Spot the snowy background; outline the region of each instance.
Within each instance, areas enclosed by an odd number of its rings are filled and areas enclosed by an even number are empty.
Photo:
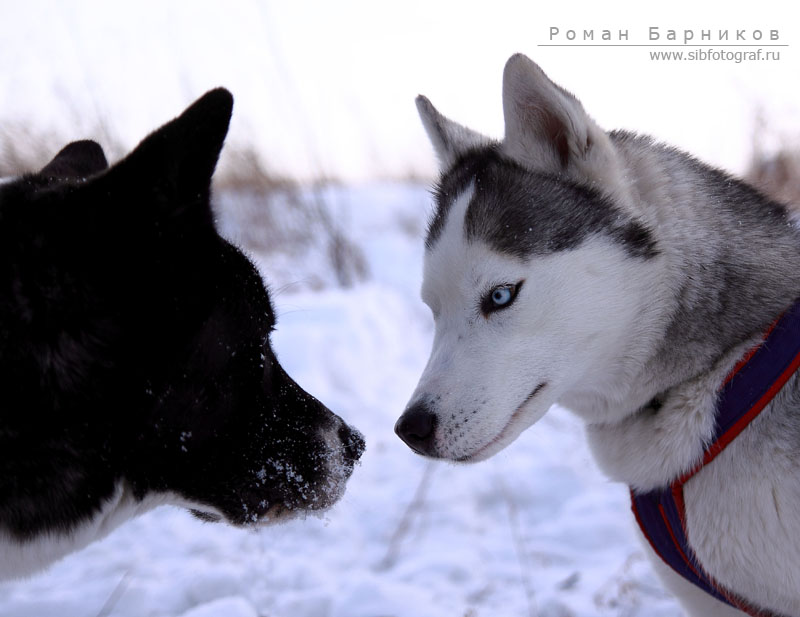
[[[715,164],[742,173],[753,155],[753,140],[766,149],[792,145],[800,132],[797,39],[793,4],[764,1],[741,9],[678,1],[649,8],[646,19],[637,3],[574,3],[543,7],[515,2],[225,2],[141,1],[133,5],[97,1],[53,2],[0,0],[0,176],[25,163],[40,164],[68,140],[92,136],[103,144],[113,161],[207,89],[224,84],[237,97],[231,132],[221,160],[217,201],[221,231],[245,246],[270,280],[280,323],[272,341],[284,366],[298,382],[366,435],[368,448],[341,502],[325,515],[255,532],[201,523],[179,509],[162,508],[127,524],[108,537],[27,580],[0,583],[0,617],[84,616],[281,617],[678,617],[682,612],[656,581],[634,536],[626,488],[606,481],[591,461],[578,420],[557,407],[496,458],[470,467],[431,463],[413,454],[392,431],[426,362],[432,336],[432,317],[419,299],[424,226],[431,202],[426,188],[436,169],[413,105],[414,95],[425,92],[443,112],[493,136],[502,135],[500,84],[504,61],[520,50],[539,62],[554,79],[577,94],[602,127],[638,129],[688,149]],[[640,49],[567,49],[543,47],[550,26],[643,31],[650,25],[679,28],[779,28],[786,43],[780,63],[655,64]]]

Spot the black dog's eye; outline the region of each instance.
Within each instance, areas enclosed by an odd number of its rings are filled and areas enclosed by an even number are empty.
[[[515,284],[504,284],[493,287],[484,297],[481,302],[481,312],[486,316],[491,313],[508,307],[514,302],[524,281],[521,281]]]

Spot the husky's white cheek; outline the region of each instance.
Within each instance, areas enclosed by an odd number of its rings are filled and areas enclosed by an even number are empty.
[[[617,376],[629,370],[618,361],[620,345],[632,345],[630,338],[639,335],[628,327],[640,306],[630,288],[642,285],[642,274],[620,248],[603,237],[589,239],[579,248],[522,261],[499,255],[478,244],[463,245],[458,256],[451,245],[447,258],[437,251],[435,263],[426,268],[426,294],[437,304],[436,332],[431,357],[409,406],[422,405],[433,417],[432,442],[422,449],[425,454],[454,460],[471,461],[486,459],[513,442],[520,433],[541,418],[554,403],[576,391],[596,393],[612,387]],[[477,309],[481,293],[499,283],[514,283],[524,281],[516,300],[507,307],[483,316]]]

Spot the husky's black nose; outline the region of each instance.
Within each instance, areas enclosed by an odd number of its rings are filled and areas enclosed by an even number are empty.
[[[415,403],[402,414],[395,425],[395,432],[411,449],[420,454],[430,456],[435,456],[434,436],[436,423],[436,416],[428,409],[424,403]]]

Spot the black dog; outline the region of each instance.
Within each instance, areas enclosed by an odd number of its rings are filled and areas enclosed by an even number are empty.
[[[268,338],[276,322],[268,294],[256,269],[243,254],[216,233],[209,201],[211,179],[227,130],[232,107],[232,95],[221,89],[209,92],[178,117],[146,138],[129,156],[109,169],[100,146],[90,141],[69,144],[42,171],[0,184],[0,577],[29,573],[105,534],[126,519],[163,502],[185,506],[204,519],[247,525],[277,521],[299,512],[324,509],[338,500],[364,446],[362,436],[293,382],[274,357]]]

